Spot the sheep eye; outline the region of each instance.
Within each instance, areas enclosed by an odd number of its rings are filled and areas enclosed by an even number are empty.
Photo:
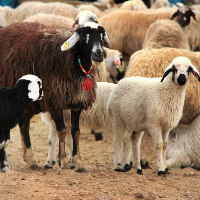
[[[86,39],[86,35],[81,35],[81,39],[84,40]]]

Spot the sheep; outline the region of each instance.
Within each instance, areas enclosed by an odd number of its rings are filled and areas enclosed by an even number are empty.
[[[17,124],[22,116],[24,111],[30,102],[33,101],[39,100],[43,97],[42,82],[38,77],[30,74],[24,76],[20,78],[17,82],[12,88],[4,87],[0,87],[0,112],[1,110],[0,119],[0,168],[2,172],[4,172],[10,168],[8,163],[7,154],[7,147],[9,143],[10,137],[10,129],[14,128]]]
[[[41,13],[52,14],[61,15],[66,17],[70,17],[74,19],[78,14],[80,11],[80,10],[71,5],[70,5],[66,3],[57,2],[43,3],[39,2],[41,3],[34,3],[30,5],[26,3],[14,9],[11,8],[7,6],[5,7],[0,7],[0,15],[4,17],[4,18],[7,22],[9,24],[20,22],[21,22],[31,15],[36,15],[34,14]]]
[[[91,11],[87,10],[84,10],[80,12],[77,16],[72,26],[73,27],[77,24],[80,26],[90,21],[93,22],[98,23],[98,18],[96,14]]]
[[[78,6],[76,7],[81,11],[86,10],[91,11],[96,14],[96,16],[100,17],[99,18],[103,16],[103,12],[94,5],[90,4],[87,4],[83,5],[85,4],[81,4]]]
[[[92,106],[90,110],[85,110],[81,112],[80,119],[79,124],[80,122],[80,129],[85,129],[90,131],[93,130],[99,130],[109,132],[113,133],[112,132],[112,125],[110,119],[107,114],[106,107],[107,102],[112,90],[113,90],[116,84],[104,82],[98,82],[97,85],[97,97],[95,102]],[[41,114],[42,121],[46,124],[50,126],[50,130],[48,140],[49,138],[49,149],[47,161],[45,165],[46,168],[52,168],[56,161],[55,150],[58,140],[58,138],[56,132],[56,126],[49,113],[46,112]],[[67,135],[66,139],[66,143],[69,149],[69,167],[73,169],[72,154],[72,141],[70,129],[71,124],[70,123],[71,115],[69,110],[64,110],[63,112],[66,128],[68,132]]]
[[[117,50],[110,49],[106,48],[104,48],[104,50],[106,54],[105,62],[107,71],[107,81],[113,83],[117,83],[124,75],[124,71],[122,65],[123,57],[122,53]]]
[[[164,20],[157,20],[153,23],[150,26],[146,34],[143,44],[142,49],[149,48],[161,48],[168,47],[175,48],[190,49],[186,36],[178,23],[172,20],[166,19],[162,19]]]
[[[119,9],[126,10],[134,10],[138,11],[139,10],[143,10],[147,9],[147,7],[142,0],[131,0],[123,2],[121,6],[120,5]]]
[[[164,8],[169,8],[170,6],[170,2],[167,0],[157,0],[152,4],[151,8],[153,9]]]
[[[20,120],[19,125],[22,141],[23,156],[29,167],[38,167],[33,158],[29,133],[29,129],[30,119],[36,114],[47,111],[50,113],[55,122],[61,148],[60,159],[60,167],[63,168],[67,166],[66,158],[64,154],[64,142],[66,133],[62,111],[65,109],[71,109],[72,115],[73,156],[74,162],[77,170],[81,169],[81,162],[78,139],[79,139],[79,126],[78,119],[82,110],[90,108],[95,101],[96,97],[96,73],[98,64],[103,61],[103,52],[102,45],[106,47],[110,46],[108,37],[103,27],[93,22],[89,22],[76,30],[76,31],[42,25],[38,23],[18,23],[7,26],[0,30],[0,37],[5,39],[0,42],[0,60],[1,64],[0,71],[2,75],[0,79],[0,84],[3,85],[11,86],[17,77],[24,73],[29,73],[33,70],[43,80],[47,80],[43,83],[44,87],[45,98],[39,103],[31,103]]]
[[[36,22],[40,23],[44,25],[53,26],[51,25],[56,25],[60,27],[66,28],[67,29],[71,29],[72,26],[74,22],[75,21],[71,18],[66,17],[58,15],[52,14],[38,13],[38,14],[27,17],[23,22]]]
[[[113,141],[114,147],[114,154],[113,165],[115,171],[125,171],[130,170],[130,140],[132,143],[132,150],[134,157],[133,163],[138,174],[142,174],[142,171],[140,163],[140,144],[144,131],[148,131],[152,138],[157,156],[156,168],[157,166],[158,175],[164,175],[168,173],[168,170],[166,164],[166,151],[168,139],[168,135],[171,129],[175,128],[182,116],[185,97],[185,92],[189,83],[189,71],[200,81],[200,77],[198,72],[189,59],[185,57],[176,57],[166,69],[162,78],[129,77],[125,78],[118,82],[118,83],[112,92],[107,104],[107,109],[111,120],[114,133],[114,137]],[[120,152],[123,145],[122,159],[120,164]]]
[[[173,14],[175,11],[175,9],[164,9],[161,11],[156,9],[155,11],[138,11],[136,12],[124,10],[122,11],[117,11],[109,13],[105,15],[99,19],[99,24],[100,24],[105,27],[105,28],[110,39],[110,41],[112,48],[122,52],[124,60],[128,61],[131,55],[136,51],[141,49],[143,44],[144,39],[147,31],[150,25],[155,21],[159,19],[170,19]],[[119,30],[121,31],[116,31]]]
[[[195,66],[197,66],[197,70],[200,71],[199,65],[200,53],[182,49],[170,48],[163,49],[157,49],[141,50],[133,54],[130,59],[129,65],[126,72],[125,77],[140,76],[145,76],[150,78],[154,77],[158,77],[162,76],[162,71],[166,68],[164,67],[170,64],[170,63],[175,57],[182,56],[188,57]],[[195,84],[196,80],[192,77],[191,78],[190,83],[186,92],[185,101],[183,112],[183,115],[179,123],[179,124],[183,124],[188,125],[200,114],[200,104],[199,100],[200,92],[199,84]],[[142,150],[142,164],[146,166],[146,156]],[[144,149],[145,144],[142,140],[142,148]]]
[[[181,5],[183,6],[177,6],[179,7],[177,11],[172,15],[171,19],[175,19],[173,18],[177,17],[177,22],[181,25],[179,26],[184,27],[187,26],[189,23],[190,25],[190,19],[192,16],[195,21],[196,21],[195,13],[192,10],[189,6]]]
[[[169,137],[169,141],[166,152],[166,163],[169,168],[172,167],[180,167],[182,168],[187,167],[191,167],[198,170],[200,169],[199,148],[199,141],[200,119],[200,115],[198,115],[192,122],[188,127],[184,128],[178,132],[170,132]]]

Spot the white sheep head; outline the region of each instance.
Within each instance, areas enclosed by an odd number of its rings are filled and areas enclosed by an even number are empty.
[[[162,82],[166,76],[168,76],[169,73],[172,72],[172,79],[173,83],[175,81],[180,85],[185,85],[189,78],[189,73],[191,72],[200,82],[200,78],[198,70],[194,67],[189,59],[185,57],[183,57],[179,56],[181,57],[176,57],[172,62],[166,69],[162,78],[161,81]]]
[[[80,26],[88,22],[94,22],[98,24],[98,20],[99,21],[97,16],[96,15],[96,14],[91,11],[87,10],[84,10],[80,12],[77,16],[72,26],[73,27],[77,24]]]

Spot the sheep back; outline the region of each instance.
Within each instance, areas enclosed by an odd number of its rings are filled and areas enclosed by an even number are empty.
[[[162,20],[158,20],[151,24],[147,32],[146,36],[144,40],[143,47],[141,48],[162,48],[166,47],[177,48],[188,49],[189,51],[189,45],[186,37],[182,29],[178,23],[172,20],[166,19]]]
[[[40,103],[41,111],[48,111],[51,113],[58,111],[63,112],[61,111],[67,108],[72,108],[78,106],[87,109],[91,107],[95,100],[96,96],[96,69],[94,66],[90,73],[92,85],[92,90],[85,92],[82,89],[82,83],[85,79],[85,74],[83,74],[79,66],[74,65],[75,54],[78,53],[78,43],[71,49],[61,53],[61,46],[74,32],[64,29],[58,29],[41,25],[37,23],[18,23],[7,26],[0,30],[0,37],[4,39],[0,41],[0,60],[1,64],[0,71],[1,75],[0,80],[0,86],[12,87],[17,80],[22,76],[26,74],[30,74],[33,72],[43,81],[44,97]]]

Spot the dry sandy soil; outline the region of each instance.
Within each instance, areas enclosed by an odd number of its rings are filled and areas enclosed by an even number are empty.
[[[32,146],[34,157],[38,164],[39,170],[35,171],[28,168],[22,157],[21,142],[18,126],[11,131],[11,140],[8,149],[8,157],[11,168],[4,173],[0,173],[0,200],[15,200],[32,199],[55,200],[72,199],[76,200],[81,199],[111,200],[109,199],[120,200],[138,199],[151,200],[163,199],[176,200],[189,199],[196,200],[200,200],[200,172],[191,168],[179,169],[175,168],[170,170],[170,174],[165,177],[157,176],[155,165],[155,152],[152,146],[152,141],[148,135],[145,139],[149,141],[146,148],[150,165],[152,169],[143,170],[143,175],[137,175],[134,169],[125,173],[121,173],[113,171],[112,164],[113,155],[112,136],[105,133],[103,136],[103,141],[95,141],[94,136],[88,133],[81,133],[80,146],[82,160],[87,173],[78,173],[73,170],[67,169],[60,169],[57,162],[53,169],[46,170],[44,167],[47,157],[48,151],[48,134],[49,130],[48,126],[44,125],[39,114],[32,119],[30,131],[31,135]]]

